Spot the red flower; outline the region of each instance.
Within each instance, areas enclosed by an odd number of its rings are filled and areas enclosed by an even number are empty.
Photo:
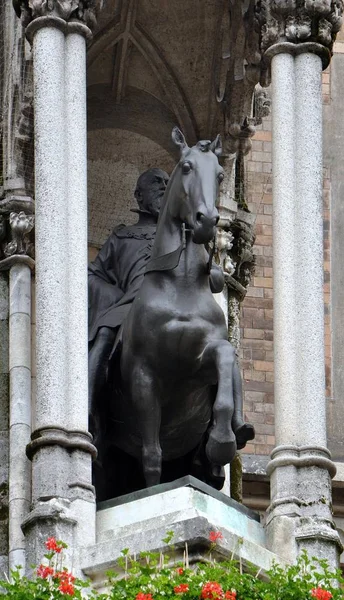
[[[324,589],[320,588],[315,588],[311,590],[311,595],[318,600],[329,600],[333,597],[332,593]]]
[[[59,553],[63,552],[62,551],[62,546],[61,542],[55,541],[57,540],[53,537],[49,537],[45,543],[47,549],[54,552]]]
[[[67,580],[63,579],[60,583],[58,588],[62,593],[70,596],[74,596],[75,592],[75,589],[72,583],[69,583]]]
[[[220,584],[216,582],[208,582],[203,585],[201,593],[201,597],[204,599],[215,600],[220,600],[222,599],[224,595],[223,590]]]
[[[57,572],[55,576],[58,579],[62,582],[72,584],[74,583],[76,578],[70,573],[66,570],[58,572]]]
[[[136,600],[153,600],[153,598],[151,594],[144,594],[143,592],[139,592],[136,596]]]
[[[179,585],[174,587],[174,592],[177,593],[184,593],[188,591],[189,591],[189,585],[187,584],[181,584]]]
[[[228,600],[236,600],[236,596],[237,594],[235,590],[230,590],[225,592],[225,599]]]
[[[211,541],[209,542],[216,543],[217,540],[219,540],[223,539],[223,536],[221,532],[211,531],[209,535],[209,540]]]
[[[46,579],[50,576],[54,574],[54,570],[52,567],[41,564],[37,569],[37,576],[41,578]]]
[[[183,575],[184,573],[184,569],[180,567],[181,568],[177,568],[176,571],[179,575]]]

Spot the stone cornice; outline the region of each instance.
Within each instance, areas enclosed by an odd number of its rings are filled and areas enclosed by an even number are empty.
[[[265,57],[270,60],[273,55],[279,52],[290,52],[295,54],[295,47],[299,47],[298,52],[303,50],[321,55],[325,67],[329,62],[333,44],[342,24],[343,0],[304,0],[300,1],[294,0],[256,0],[255,10],[257,27],[260,34],[260,45]]]
[[[97,15],[103,4],[103,0],[13,0],[13,5],[17,15],[21,19],[22,23],[25,28],[36,19],[40,17],[47,17],[59,19],[69,23],[81,23],[88,27],[91,31],[94,30],[97,24]]]

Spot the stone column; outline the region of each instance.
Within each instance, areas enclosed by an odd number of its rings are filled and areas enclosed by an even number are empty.
[[[31,501],[31,465],[26,455],[26,446],[30,442],[31,428],[31,270],[26,262],[14,264],[10,270],[10,278],[9,295],[10,299],[9,322],[10,411],[10,466],[9,489],[9,570],[18,565],[25,567],[25,541],[21,526],[23,521],[29,513]]]
[[[11,231],[11,239],[4,238],[0,243],[0,272],[9,271],[9,338],[6,342],[8,355],[9,383],[10,387],[9,402],[9,496],[8,516],[9,520],[8,551],[10,569],[18,565],[25,567],[25,540],[20,526],[30,511],[31,499],[31,464],[26,455],[26,446],[30,440],[31,428],[31,270],[35,265],[32,257],[34,217],[32,213],[34,206],[32,200],[24,196],[10,196],[0,202],[0,209],[2,228],[4,232]]]
[[[33,227],[32,174],[33,157],[30,150],[32,146],[31,91],[32,73],[30,68],[31,60],[25,51],[28,45],[19,22],[10,3],[4,3],[1,15],[5,52],[4,58],[3,103],[3,198],[0,202],[0,271],[3,311],[5,299],[3,286],[6,280],[6,309],[9,313],[9,335],[1,339],[2,356],[1,377],[1,430],[3,434],[6,420],[10,432],[1,439],[2,454],[1,459],[1,511],[8,521],[5,535],[1,530],[1,539],[6,540],[8,561],[6,566],[3,560],[4,551],[1,546],[1,568],[3,572],[18,565],[25,567],[25,539],[20,525],[29,512],[31,503],[31,464],[26,455],[26,445],[30,441],[31,427],[31,269],[34,265],[32,254],[33,248],[31,231]],[[3,477],[8,470],[8,499],[6,498],[7,484]],[[7,382],[9,370],[9,391]],[[5,456],[8,455],[8,466]]]
[[[65,540],[70,548],[70,556],[75,545],[94,542],[95,511],[94,492],[91,483],[91,457],[95,452],[90,435],[87,431],[87,351],[86,264],[87,230],[86,191],[85,38],[91,35],[89,27],[95,24],[95,7],[101,2],[87,1],[77,7],[72,0],[46,2],[42,0],[18,2],[14,0],[14,5],[23,22],[33,50],[35,136],[36,266],[36,304],[37,386],[35,426],[27,452],[33,463],[33,509],[23,525],[27,541],[27,552],[30,563],[35,563],[42,554],[44,539],[50,535]]]
[[[87,249],[87,149],[86,92],[86,40],[91,37],[91,31],[85,24],[74,21],[69,23],[66,39],[65,58],[67,153],[68,170],[67,185],[68,211],[68,300],[73,309],[68,311],[68,382],[67,387],[69,428],[79,433],[87,440],[88,422],[88,328]],[[94,491],[91,484],[92,454],[76,449],[73,453],[72,477],[69,484],[72,498],[72,512],[79,523],[76,533],[76,545],[84,545],[95,543],[95,512]],[[93,439],[89,436],[88,443]]]
[[[334,5],[330,2],[316,3],[306,0],[297,4],[291,0],[281,2],[269,1],[256,5],[256,16],[261,29],[261,47],[265,60],[271,62],[272,88],[273,139],[274,265],[274,321],[276,444],[268,468],[271,479],[271,502],[267,517],[267,533],[271,548],[281,554],[288,560],[294,560],[301,549],[307,549],[310,556],[326,557],[333,567],[337,565],[340,547],[339,537],[334,528],[331,512],[331,477],[336,472],[326,445],[322,272],[323,268],[322,229],[322,117],[321,70],[329,64],[331,46],[341,23],[342,1]]]
[[[219,203],[218,207],[220,215],[217,233],[214,257],[216,261],[222,268],[225,278],[225,286],[223,292],[214,296],[224,312],[228,328],[228,339],[236,349],[239,361],[240,337],[240,325],[239,321],[240,305],[244,298],[254,269],[254,255],[252,249],[254,242],[253,228],[254,216],[240,208],[240,204],[236,199],[236,183],[237,153],[222,156],[221,162],[225,173],[225,178],[220,190]],[[235,461],[225,467],[226,479],[223,492],[239,501],[243,495],[239,493],[242,473],[240,457],[238,453]],[[248,152],[249,144],[246,144],[246,151]],[[245,137],[246,143],[249,139]]]
[[[2,573],[6,573],[8,570],[8,500],[9,464],[9,358],[8,353],[9,321],[9,303],[8,274],[0,272],[0,277],[0,568]]]

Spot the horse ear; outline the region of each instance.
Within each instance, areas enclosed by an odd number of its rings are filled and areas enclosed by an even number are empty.
[[[218,134],[213,142],[211,143],[210,148],[218,157],[221,155],[222,151],[222,143],[220,134]]]
[[[175,144],[180,147],[182,151],[187,145],[185,138],[181,130],[176,126],[175,126],[172,131],[172,139]]]

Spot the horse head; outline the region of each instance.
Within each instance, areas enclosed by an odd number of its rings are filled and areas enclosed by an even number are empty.
[[[204,244],[210,242],[215,234],[215,228],[219,219],[219,215],[216,204],[220,184],[224,177],[223,170],[218,161],[218,157],[221,153],[222,149],[220,134],[213,142],[206,140],[200,141],[191,148],[187,145],[184,134],[175,126],[172,132],[172,140],[180,149],[180,159],[173,173],[168,187],[170,192],[169,210],[172,217],[178,219],[192,231],[192,240],[198,244]]]

